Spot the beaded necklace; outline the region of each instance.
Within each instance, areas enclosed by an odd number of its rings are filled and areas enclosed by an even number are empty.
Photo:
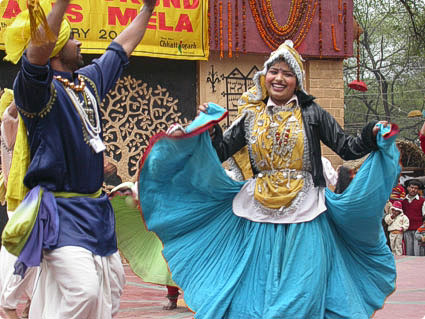
[[[106,148],[100,136],[101,130],[101,126],[97,102],[96,99],[87,87],[85,83],[84,78],[80,75],[78,75],[79,84],[78,85],[60,76],[53,77],[60,82],[64,87],[67,93],[74,105],[79,115],[83,125],[84,141],[97,153],[103,152]],[[81,94],[82,99],[79,98]]]
[[[263,173],[269,172],[274,175],[277,172],[282,172],[284,178],[287,178],[287,182],[280,181],[280,184],[285,184],[286,188],[290,188],[291,179],[295,178],[297,179],[301,178],[294,168],[294,164],[303,159],[293,152],[297,142],[302,131],[302,127],[295,114],[299,107],[293,102],[286,106],[276,106],[271,110],[264,110],[257,114],[255,128],[252,132],[250,143],[256,143],[257,139],[261,140],[260,147],[264,158],[256,164]],[[261,178],[264,174],[260,173],[259,175]],[[259,184],[259,193],[261,188]],[[286,116],[282,115],[286,112]]]
[[[279,156],[285,165],[285,169],[288,170],[294,162],[300,160],[299,158],[292,158],[293,151],[299,135],[302,131],[300,124],[294,114],[294,110],[298,107],[294,106],[289,108],[284,109],[280,109],[280,111],[291,112],[291,116],[287,119],[282,131],[280,133],[279,130],[280,124],[283,120],[279,113],[269,115],[271,121],[269,135],[268,133],[267,138],[272,138],[271,157],[270,155],[272,169],[277,169],[273,167],[273,165],[275,156]]]

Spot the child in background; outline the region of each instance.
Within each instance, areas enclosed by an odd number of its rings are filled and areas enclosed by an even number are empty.
[[[415,238],[419,241],[420,251],[420,256],[425,256],[425,216],[422,217],[423,224],[419,227],[415,233]]]
[[[402,255],[402,248],[403,232],[409,228],[409,221],[408,217],[403,214],[402,203],[399,201],[394,201],[391,208],[391,212],[385,216],[385,221],[388,225],[388,231],[389,233],[391,252],[392,250],[393,254],[398,256]]]

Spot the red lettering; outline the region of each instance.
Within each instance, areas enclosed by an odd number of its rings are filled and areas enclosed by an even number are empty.
[[[66,12],[68,15],[67,17],[68,19],[71,23],[80,22],[83,20],[83,14],[80,12],[78,12],[83,10],[81,6],[76,4],[69,4]]]
[[[116,25],[118,19],[119,24],[122,25],[126,25],[130,22],[134,20],[138,13],[137,9],[126,8],[124,13],[123,15],[119,7],[109,7],[108,10],[108,24],[111,25]]]
[[[153,12],[152,16],[151,17],[148,22],[147,29],[157,30],[156,29],[156,12]]]
[[[132,0],[130,1],[134,4],[141,4],[139,0]],[[120,0],[120,2],[125,3],[127,3],[127,0]],[[106,0],[104,1],[109,2],[113,1],[115,0]]]
[[[176,32],[181,32],[185,30],[185,31],[189,32],[193,32],[193,28],[189,17],[187,14],[181,14],[179,18],[179,20],[175,29]]]
[[[184,9],[194,9],[198,8],[199,4],[199,0],[193,0],[193,2],[194,3],[190,4],[190,0],[184,0],[183,3]]]
[[[173,4],[174,8],[180,8],[180,0],[163,0],[163,7],[165,8],[169,8],[171,7],[171,3]]]
[[[18,2],[14,0],[9,0],[7,6],[3,15],[3,18],[8,19],[16,17],[22,10],[20,8]]]
[[[165,14],[164,12],[160,12],[159,14],[158,12],[159,24],[159,30],[166,31],[173,31],[173,27],[171,26],[167,26],[166,23],[165,18]]]

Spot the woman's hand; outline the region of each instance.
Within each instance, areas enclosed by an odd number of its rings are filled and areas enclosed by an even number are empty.
[[[208,112],[208,103],[204,103],[200,105],[199,104],[197,112],[197,116],[202,112],[207,114]],[[212,140],[215,136],[215,128],[214,126],[210,128],[209,129],[209,134]]]
[[[197,115],[197,117],[200,113],[201,112],[206,113],[207,115],[208,111],[208,103],[204,103],[198,106]]]
[[[384,127],[386,127],[391,124],[387,121],[380,121],[374,126],[372,132],[375,137],[376,137],[377,134],[379,130],[379,126],[377,124],[383,124]]]
[[[173,137],[177,137],[181,136],[185,134],[184,128],[179,124],[178,123],[174,123],[167,129],[166,134],[169,136]]]

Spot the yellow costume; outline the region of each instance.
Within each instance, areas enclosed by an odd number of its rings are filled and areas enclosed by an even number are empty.
[[[41,1],[31,0],[28,4],[29,9],[22,11],[5,31],[5,41],[6,55],[4,59],[15,64],[19,61],[31,41],[34,41],[33,37],[36,36],[36,44],[40,44],[56,40],[53,36],[46,23],[45,13],[51,12],[51,2],[47,0]],[[25,196],[29,189],[23,183],[23,179],[30,163],[30,158],[29,145],[27,139],[27,131],[24,122],[19,114],[19,126],[17,135],[9,178],[9,181],[16,187],[8,187],[6,194],[6,198],[8,210],[12,211],[16,209]],[[69,40],[71,33],[71,27],[68,21],[64,19],[61,26],[55,47],[52,52],[51,57],[56,56],[62,49]],[[44,41],[41,41],[37,32],[35,32],[40,24],[45,31],[47,36]],[[13,99],[13,92],[11,92]]]
[[[35,12],[36,16],[34,18],[29,9],[23,11],[17,16],[12,24],[8,26],[5,32],[5,45],[6,55],[4,59],[15,64],[19,61],[29,44],[32,37],[35,33],[33,32],[34,28],[31,24],[34,23],[41,24],[45,29],[46,27],[43,21],[44,12],[48,13],[50,11],[51,3],[47,0],[39,2],[42,9],[38,8]],[[59,53],[70,38],[71,31],[71,27],[68,21],[65,18],[62,23],[55,47],[52,52],[51,57],[55,56]],[[46,33],[50,35],[44,42],[51,42],[56,39],[52,38],[51,31],[46,31]],[[37,40],[35,44],[41,44],[42,40]]]

